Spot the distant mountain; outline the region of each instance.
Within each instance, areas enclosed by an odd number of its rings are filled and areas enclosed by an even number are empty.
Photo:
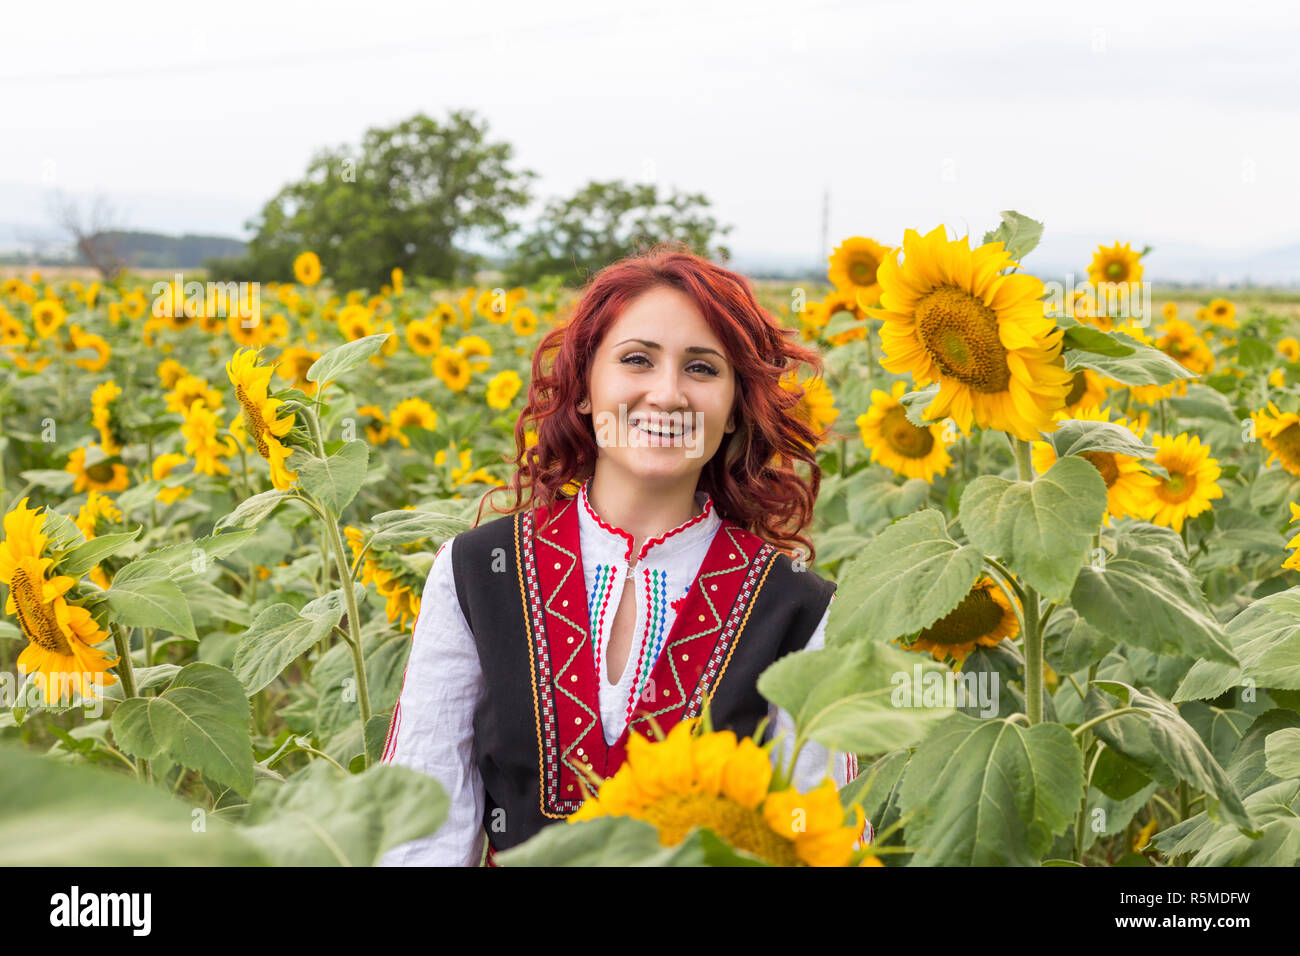
[[[190,234],[175,236],[143,231],[113,231],[104,234],[129,268],[199,268],[207,259],[240,256],[247,246],[243,241],[226,237]],[[79,258],[66,238],[48,229],[0,224],[0,254],[11,261],[47,264],[79,264]]]

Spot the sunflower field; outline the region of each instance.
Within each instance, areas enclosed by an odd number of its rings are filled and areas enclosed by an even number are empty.
[[[793,369],[782,381],[821,440],[814,571],[838,583],[824,650],[789,655],[768,668],[758,689],[795,717],[796,738],[859,756],[857,779],[799,794],[763,743],[684,723],[655,744],[632,737],[627,763],[572,816],[496,859],[503,865],[1295,865],[1300,844],[1300,549],[1287,527],[1300,517],[1300,311],[1215,297],[1143,303],[1143,250],[1118,242],[1081,258],[1078,285],[1043,282],[1025,264],[1043,227],[1011,211],[981,240],[910,230],[894,242],[851,236],[834,249],[823,285],[755,284],[761,303],[825,356],[824,376]],[[506,482],[533,353],[544,332],[566,320],[574,294],[550,282],[527,288],[448,289],[397,271],[379,291],[333,288],[328,260],[304,250],[291,283],[87,282],[25,274],[0,284],[0,588],[0,863],[372,865],[390,848],[437,830],[448,800],[434,779],[381,759],[427,577],[439,544],[473,524],[483,493]],[[859,846],[864,818],[876,837]]]

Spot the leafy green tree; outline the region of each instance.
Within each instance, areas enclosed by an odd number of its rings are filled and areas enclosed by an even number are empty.
[[[559,275],[567,286],[580,286],[591,273],[617,260],[664,241],[682,240],[699,255],[729,259],[729,250],[723,246],[711,247],[716,232],[721,237],[733,227],[720,227],[715,219],[703,212],[710,204],[703,194],[683,194],[675,191],[663,198],[654,184],[631,185],[618,180],[606,182],[591,181],[569,199],[551,199],[537,222],[517,246],[504,272],[507,285],[526,285],[545,275]]]
[[[292,260],[305,249],[318,253],[326,275],[340,287],[375,286],[387,281],[393,267],[401,267],[405,273],[454,281],[469,280],[485,260],[461,245],[470,235],[500,242],[516,229],[507,214],[529,203],[528,187],[536,173],[510,168],[514,148],[506,142],[488,143],[486,123],[479,124],[472,112],[453,111],[444,124],[420,113],[392,127],[367,130],[358,153],[346,147],[322,150],[313,157],[303,179],[285,186],[247,226],[256,231],[243,260],[211,263],[212,270],[230,277],[293,280]]]

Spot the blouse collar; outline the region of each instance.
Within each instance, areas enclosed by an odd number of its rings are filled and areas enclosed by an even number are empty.
[[[644,541],[639,554],[633,554],[634,536],[604,520],[593,508],[587,494],[590,478],[580,486],[578,515],[585,551],[589,542],[599,549],[598,561],[602,557],[629,563],[647,560],[656,563],[688,550],[694,546],[711,541],[721,522],[713,507],[711,498],[706,492],[696,491],[695,500],[702,512],[679,526]]]

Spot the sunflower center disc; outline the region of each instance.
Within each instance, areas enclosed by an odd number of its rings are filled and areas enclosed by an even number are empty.
[[[1106,266],[1105,273],[1108,279],[1116,281],[1126,278],[1127,270],[1123,262],[1113,261]]]
[[[1289,466],[1293,467],[1300,462],[1300,422],[1294,422],[1274,436],[1272,440],[1279,458]]]
[[[1196,485],[1186,474],[1169,469],[1169,478],[1162,479],[1158,490],[1161,498],[1170,503],[1179,503],[1191,497],[1195,490]]]
[[[29,639],[47,651],[63,655],[72,654],[71,647],[58,625],[52,605],[45,604],[39,597],[39,583],[33,581],[24,569],[18,568],[14,573],[11,582],[11,590],[20,624]]]
[[[933,448],[935,439],[928,428],[919,428],[906,419],[906,409],[900,406],[889,410],[882,421],[881,434],[892,449],[901,456],[916,459],[925,458]]]
[[[657,827],[663,845],[676,845],[694,826],[707,826],[733,846],[753,853],[775,864],[787,866],[801,865],[793,844],[772,830],[760,814],[724,796],[706,793],[692,794],[668,793],[641,811],[639,816]]]
[[[93,480],[100,483],[106,483],[111,481],[113,477],[113,470],[110,465],[102,463],[86,467],[86,474]]]
[[[876,280],[877,264],[871,260],[859,259],[853,262],[849,269],[850,276],[857,285],[867,286],[874,284]]]
[[[1087,388],[1087,380],[1084,370],[1075,371],[1072,381],[1070,390],[1065,399],[1065,406],[1070,407],[1080,400],[1085,393]]]
[[[942,286],[919,301],[916,310],[920,340],[933,360],[946,375],[977,391],[991,393],[1007,391],[1011,373],[1006,360],[1006,350],[999,340],[997,314],[969,293],[951,286]]]
[[[1102,451],[1089,451],[1080,454],[1096,468],[1103,478],[1108,489],[1112,486],[1119,476],[1119,469],[1113,453]]]
[[[1002,621],[1003,609],[991,597],[987,588],[980,588],[969,593],[953,611],[925,629],[918,635],[918,639],[926,639],[936,644],[947,645],[961,644],[975,640],[993,631]]]

